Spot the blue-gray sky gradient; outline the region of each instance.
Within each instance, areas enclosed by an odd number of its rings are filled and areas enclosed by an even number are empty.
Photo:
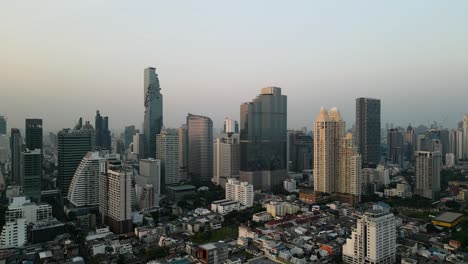
[[[224,117],[239,118],[239,105],[254,98],[263,86],[280,86],[288,97],[288,127],[295,128],[306,126],[310,128],[321,106],[340,108],[348,127],[354,122],[355,98],[360,96],[382,98],[382,121],[403,125],[425,123],[437,120],[452,128],[468,109],[468,1],[182,1],[14,1],[8,1],[0,5],[0,112],[9,118],[9,127],[24,127],[24,119],[30,117],[43,118],[46,131],[72,126],[79,116],[92,120],[96,109],[100,109],[102,114],[110,116],[111,127],[119,129],[132,124],[140,128],[143,117],[143,69],[151,65],[157,68],[164,97],[164,122],[167,127],[177,127],[184,122],[188,112],[210,116],[219,128]]]

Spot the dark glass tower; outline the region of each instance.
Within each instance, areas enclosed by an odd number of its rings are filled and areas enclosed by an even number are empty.
[[[28,197],[36,201],[40,200],[41,194],[41,182],[42,170],[41,159],[41,150],[37,149],[31,150],[27,149],[21,153],[21,185],[23,189],[23,194]]]
[[[109,120],[107,116],[105,117],[101,116],[99,110],[96,111],[95,122],[95,127],[96,137],[95,141],[96,147],[98,147],[102,149],[111,150],[111,135],[109,129]]]
[[[356,117],[355,126],[356,130],[355,133],[356,143],[358,150],[362,157],[362,162],[365,167],[370,166],[374,166],[380,163],[380,151],[381,129],[381,103],[379,99],[367,98],[356,98]]]
[[[7,125],[6,118],[4,116],[0,116],[0,134],[6,134],[7,129]]]
[[[26,148],[30,150],[39,149],[40,149],[42,154],[43,138],[43,136],[42,119],[26,119],[25,125],[26,131]]]
[[[61,192],[63,197],[67,197],[69,186],[76,170],[84,156],[86,155],[88,151],[92,151],[95,146],[95,130],[88,122],[83,126],[77,125],[74,130],[68,129],[64,129],[58,133],[58,166],[57,185]]]
[[[160,86],[158,76],[155,68],[150,67],[145,69],[144,74],[144,104],[145,108],[144,125],[145,147],[146,156],[150,158],[156,158],[156,135],[159,134],[163,125],[163,97],[160,91]]]
[[[204,116],[194,115],[189,113],[187,117],[188,137],[188,173],[192,176],[192,180],[205,183],[210,182],[213,176],[213,123],[211,119]]]
[[[392,129],[388,130],[387,135],[387,161],[393,164],[399,165],[401,167],[403,166],[404,154],[404,149],[403,144],[404,140],[403,131],[397,128],[396,129]]]
[[[134,125],[130,126],[126,126],[125,128],[124,137],[124,144],[125,150],[127,150],[132,142],[133,142],[133,137],[136,133],[136,130]]]
[[[240,177],[242,181],[247,181],[254,185],[254,189],[261,189],[264,191],[271,191],[281,187],[283,180],[287,178],[287,97],[281,94],[281,88],[275,87],[262,88],[261,94],[256,97],[252,102],[242,104],[240,107],[240,142],[241,148]]]
[[[20,172],[21,164],[20,162],[21,158],[21,154],[23,147],[21,134],[19,129],[15,128],[12,128],[11,131],[10,143],[11,155],[11,180],[15,183],[20,184]]]

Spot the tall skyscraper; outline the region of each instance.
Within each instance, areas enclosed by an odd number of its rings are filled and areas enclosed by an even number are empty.
[[[459,160],[463,159],[463,143],[464,133],[462,129],[458,129],[457,138],[457,159]]]
[[[25,147],[28,149],[32,150],[36,149],[40,149],[42,154],[43,144],[43,136],[42,119],[26,119],[25,123],[26,133],[25,143],[26,143]]]
[[[21,153],[23,149],[22,137],[21,136],[20,130],[16,128],[12,128],[11,131],[10,139],[11,161],[11,179],[13,183],[19,184],[21,179],[20,180],[21,157]]]
[[[351,238],[348,238],[343,246],[343,259],[344,263],[353,264],[371,263],[378,264],[394,264],[396,261],[396,240],[397,236],[396,229],[396,220],[393,214],[387,211],[372,209],[359,216],[356,227],[352,231]]]
[[[270,191],[281,188],[283,182],[287,177],[288,173],[287,168],[287,96],[281,94],[281,88],[275,87],[266,87],[261,90],[261,94],[251,101],[253,102],[243,103],[240,107],[240,142],[241,146],[240,179],[253,185],[255,189],[260,189],[264,191]]]
[[[463,159],[468,159],[468,114],[465,114],[463,120]]]
[[[289,171],[297,172],[301,172],[306,169],[313,169],[313,139],[311,135],[307,135],[301,131],[288,131],[288,154]]]
[[[159,205],[159,200],[161,193],[162,182],[161,171],[161,162],[160,160],[149,158],[151,159],[141,159],[139,163],[139,175],[136,176],[136,182],[141,188],[145,188],[146,185],[151,185],[152,189],[154,193],[150,196],[154,199],[152,203],[154,205]]]
[[[0,116],[0,134],[6,134],[7,128],[7,121],[5,117],[4,116]]]
[[[42,166],[41,162],[42,158],[40,149],[36,149],[32,150],[27,149],[21,153],[21,157],[20,180],[24,195],[30,198],[35,201],[39,201],[41,196],[41,184]]]
[[[145,155],[145,138],[143,134],[137,133],[133,136],[132,149],[132,153],[133,153],[137,155],[139,159],[142,159]]]
[[[109,169],[106,174],[101,174],[99,180],[99,212],[103,218],[103,222],[109,226],[111,231],[117,234],[123,234],[133,231],[132,211],[131,207],[132,197],[131,199],[132,187],[132,176],[131,172],[121,169]]]
[[[433,152],[427,151],[419,151],[415,153],[416,158],[415,175],[415,194],[424,197],[434,200],[439,199],[440,193],[440,175],[442,160],[441,153],[438,151]]]
[[[458,139],[459,135],[458,134],[462,131],[460,131],[456,129],[451,129],[449,132],[449,148],[448,153],[450,153],[454,154],[455,160],[455,162],[458,158]]]
[[[100,111],[98,110],[96,111],[95,122],[95,143],[96,147],[98,147],[102,149],[111,150],[111,134],[109,128],[109,120],[107,116],[104,117],[100,115]]]
[[[74,207],[97,207],[99,204],[99,188],[95,188],[99,185],[99,176],[106,173],[106,160],[98,151],[92,152],[90,151],[84,156],[71,181],[68,193],[68,199]]]
[[[156,159],[161,160],[161,170],[162,182],[164,186],[171,185],[179,184],[180,180],[179,169],[179,138],[177,134],[168,130],[164,130],[156,136]]]
[[[177,133],[179,140],[179,163],[180,171],[183,172],[187,170],[188,164],[188,129],[186,123],[179,128]]]
[[[136,130],[134,125],[130,126],[126,126],[125,128],[124,137],[124,144],[125,150],[127,150],[132,142],[133,142],[133,137],[136,133]]]
[[[212,181],[216,184],[220,185],[224,188],[226,183],[229,178],[239,178],[240,162],[240,153],[239,134],[235,134],[231,133],[224,134],[220,137],[216,139],[214,149],[214,156],[213,177]]]
[[[416,140],[416,136],[414,131],[411,125],[410,124],[407,128],[407,129],[404,136],[404,147],[405,151],[404,155],[409,162],[412,163],[413,163],[414,157],[414,152]]]
[[[369,165],[374,166],[380,162],[380,155],[381,111],[381,104],[380,99],[366,98],[356,98],[356,118],[355,125],[356,143],[358,148],[358,152],[362,155],[362,161],[365,166]]]
[[[210,182],[213,175],[213,123],[211,119],[205,116],[195,115],[189,113],[187,117],[188,137],[188,172],[191,176],[193,180],[203,182]]]
[[[224,134],[231,133],[239,133],[239,125],[237,121],[227,118],[226,118],[224,122],[224,126],[223,131]]]
[[[362,187],[362,163],[361,156],[358,152],[356,147],[353,142],[352,133],[347,133],[345,137],[341,139],[341,142],[339,148],[339,169],[338,192],[347,194],[351,194],[359,198],[362,193],[361,189]]]
[[[320,112],[315,121],[314,126],[314,190],[319,192],[330,193],[337,192],[339,184],[339,168],[340,146],[341,139],[344,137],[345,127],[345,123],[342,119],[339,110],[335,108],[332,108],[329,113],[326,109],[321,108]]]
[[[144,104],[145,108],[144,123],[145,149],[148,158],[156,158],[156,135],[160,133],[163,125],[163,97],[160,91],[160,86],[158,76],[155,68],[149,67],[144,70]]]
[[[400,129],[396,128],[395,129],[391,129],[387,131],[387,156],[386,160],[391,163],[397,165],[401,167],[403,166],[404,158],[404,149],[403,144],[404,138],[403,133]]]
[[[63,197],[67,197],[71,181],[77,169],[87,152],[94,150],[95,144],[95,132],[93,127],[88,122],[83,126],[81,126],[81,121],[73,130],[69,129],[64,129],[58,133],[58,166],[57,185],[61,192]]]

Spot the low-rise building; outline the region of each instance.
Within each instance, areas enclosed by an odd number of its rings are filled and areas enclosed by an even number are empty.
[[[211,210],[216,213],[218,213],[222,215],[225,215],[233,211],[239,211],[240,207],[240,203],[236,201],[233,201],[225,199],[224,200],[220,200],[212,202],[211,206]]]

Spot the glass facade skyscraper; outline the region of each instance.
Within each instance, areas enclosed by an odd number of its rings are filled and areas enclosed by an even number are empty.
[[[192,179],[192,180],[206,183],[211,181],[213,174],[213,123],[211,119],[207,117],[198,115],[188,114],[187,118],[188,138],[188,172]]]
[[[366,166],[375,166],[380,163],[381,120],[381,103],[379,99],[367,98],[356,98],[356,115],[355,126],[356,130],[355,133],[356,143],[358,150],[362,157],[362,163]]]
[[[147,157],[152,158],[156,158],[156,135],[159,134],[163,125],[163,97],[160,91],[160,86],[158,76],[155,68],[149,67],[144,70],[144,104],[145,108],[144,125],[145,147],[145,152]]]
[[[25,125],[26,129],[26,148],[30,150],[39,149],[40,149],[42,154],[43,142],[43,136],[42,119],[26,119]]]
[[[96,147],[100,147],[102,149],[111,150],[111,134],[109,128],[109,120],[107,116],[104,117],[100,115],[100,111],[98,110],[96,111],[95,122],[95,128],[96,136],[95,141]]]
[[[275,87],[267,87],[262,89],[261,94],[256,97],[252,102],[245,103],[240,106],[240,146],[241,150],[240,173],[240,179],[254,185],[254,189],[261,189],[264,191],[271,191],[277,188],[281,188],[283,180],[287,178],[287,96],[281,94],[281,88]]]

